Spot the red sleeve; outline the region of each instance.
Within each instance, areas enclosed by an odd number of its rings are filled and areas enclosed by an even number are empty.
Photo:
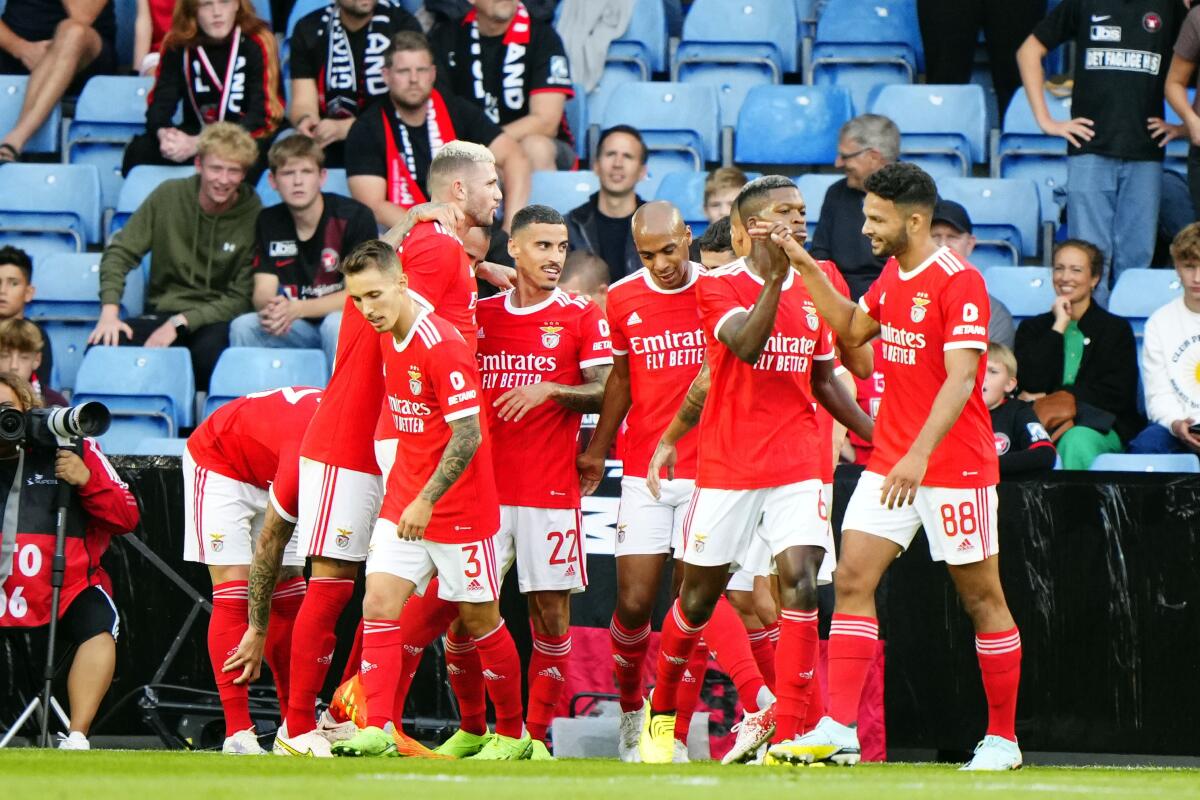
[[[881,288],[882,274],[880,278],[875,280],[864,294],[860,298],[858,302],[859,308],[872,318],[878,321],[880,316],[880,302],[883,292]]]
[[[939,293],[943,322],[943,350],[965,348],[977,349],[986,351],[988,343],[988,328],[990,316],[990,303],[982,275],[975,269],[965,269],[952,276],[943,292]]]
[[[613,355],[627,355],[630,347],[627,334],[624,328],[624,321],[625,315],[612,303],[612,296],[609,294],[608,307],[609,316],[608,318],[612,351]]]
[[[426,365],[431,377],[432,387],[442,409],[443,417],[447,423],[480,413],[481,392],[478,380],[478,369],[475,358],[461,337],[455,333],[452,338],[444,334],[445,338],[431,353]]]
[[[739,313],[749,313],[749,309],[743,306],[727,281],[719,277],[702,276],[698,282],[696,289],[699,312],[704,331],[710,342],[719,342],[718,332],[724,322]]]
[[[601,365],[611,365],[613,361],[613,345],[608,321],[603,311],[594,303],[589,300],[581,315],[580,320],[578,360],[581,369]]]
[[[461,266],[461,245],[451,237],[441,234],[418,236],[413,242],[406,241],[403,246],[402,265],[409,282],[409,288],[423,299],[436,310],[440,307]]]
[[[835,359],[834,341],[834,335],[832,330],[826,322],[822,318],[818,332],[818,337],[813,356],[813,360],[831,360]]]
[[[82,458],[91,473],[88,482],[77,490],[84,510],[89,518],[88,525],[89,532],[124,534],[133,530],[138,524],[140,517],[137,501],[100,449],[98,443],[91,439],[85,439]]]
[[[298,509],[298,492],[299,450],[301,439],[293,438],[286,442],[280,451],[277,469],[269,490],[269,499],[276,512],[286,521],[293,524],[297,523]]]

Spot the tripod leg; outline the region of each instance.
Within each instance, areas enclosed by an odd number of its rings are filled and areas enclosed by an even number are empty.
[[[29,703],[2,738],[0,738],[0,748],[6,747],[29,719],[41,707],[41,697],[36,697]]]

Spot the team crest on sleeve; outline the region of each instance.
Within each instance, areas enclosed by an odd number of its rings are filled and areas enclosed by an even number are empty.
[[[816,312],[814,304],[810,301],[806,300],[803,304],[803,307],[806,314],[806,323],[811,330],[816,331],[819,326],[819,319]]]
[[[913,306],[910,311],[910,318],[913,323],[920,323],[925,319],[927,311],[927,307],[931,302],[926,292],[918,292],[913,299]]]
[[[408,370],[409,380],[409,386],[410,392],[414,395],[420,395],[423,388],[422,375],[418,366],[410,366]]]
[[[540,326],[542,333],[541,339],[542,345],[548,349],[554,349],[559,345],[561,338],[561,332],[564,326],[552,325]]]

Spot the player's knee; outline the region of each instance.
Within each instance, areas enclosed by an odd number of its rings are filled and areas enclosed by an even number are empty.
[[[648,622],[652,613],[654,598],[654,593],[638,588],[622,590],[617,598],[616,613],[618,620],[628,629],[640,628]]]
[[[551,636],[563,636],[569,631],[569,598],[564,602],[544,602],[537,604],[534,610],[536,617],[537,627],[540,633]]]
[[[852,565],[840,563],[834,575],[834,584],[839,599],[849,599],[869,597],[873,597],[876,588],[874,580],[864,572],[857,569]]]
[[[553,140],[545,136],[534,134],[525,137],[521,142],[524,151],[531,164],[531,170],[554,170],[556,166],[556,147]]]
[[[468,636],[477,639],[493,633],[501,622],[497,606],[490,604],[488,605],[478,605],[465,611],[460,607],[460,616],[458,621]]]
[[[720,592],[713,593],[708,587],[699,585],[689,587],[685,586],[681,590],[679,597],[680,608],[686,620],[694,625],[707,623],[720,596]]]
[[[782,607],[793,610],[812,610],[816,608],[818,599],[816,570],[813,570],[811,574],[804,574],[790,581],[780,581],[780,596]]]
[[[80,50],[85,46],[90,38],[99,36],[92,28],[74,19],[65,19],[57,26],[53,40],[53,45],[75,50]]]
[[[1008,615],[1007,606],[1002,594],[992,587],[980,587],[980,589],[960,591],[960,600],[966,612],[977,628],[980,627],[989,628],[996,622],[997,618]]]
[[[368,586],[363,602],[363,619],[399,619],[403,603],[393,592],[381,590],[374,590]]]

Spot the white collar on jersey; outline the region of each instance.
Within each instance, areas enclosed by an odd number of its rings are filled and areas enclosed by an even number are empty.
[[[744,271],[752,280],[761,285],[765,285],[765,280],[757,275],[748,266],[744,256],[719,269],[724,270],[729,270],[734,273],[739,270]],[[790,289],[793,285],[796,273],[795,269],[789,269],[789,272],[781,287],[784,291]]]
[[[391,334],[393,346],[396,352],[401,352],[405,351],[417,333],[418,325],[431,313],[431,309],[422,300],[418,300],[419,311],[403,341],[396,341],[394,334]]]
[[[907,272],[898,268],[898,278],[902,281],[906,281],[911,280],[917,277],[931,265],[948,253],[948,249],[945,245],[937,248],[931,256],[915,268]]]
[[[702,266],[689,260],[688,265],[690,272],[688,279],[684,285],[678,288],[669,290],[660,288],[654,281],[648,269],[644,267],[640,270],[642,278],[649,289],[657,293],[665,295],[672,295],[684,292],[692,288],[698,279],[700,273],[704,271]]]
[[[526,307],[517,307],[513,305],[511,301],[516,291],[515,288],[506,292],[504,296],[504,304],[506,311],[512,314],[521,316],[533,314],[543,310],[548,307],[565,294],[562,290],[556,287],[547,299],[532,306]]]

